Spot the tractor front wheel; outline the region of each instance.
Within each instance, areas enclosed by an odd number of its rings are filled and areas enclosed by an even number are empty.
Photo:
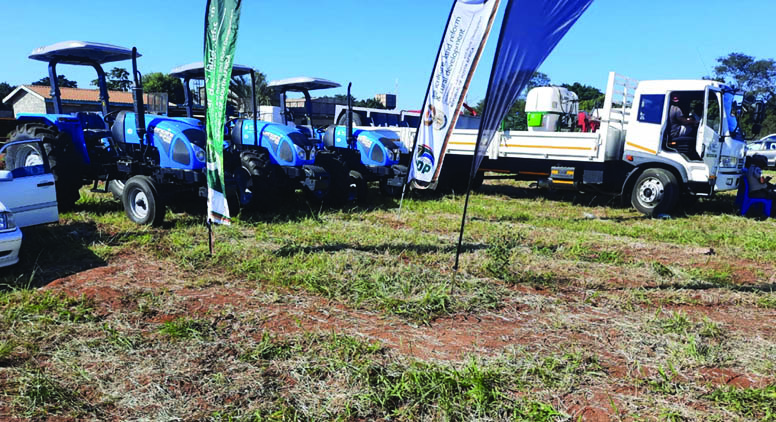
[[[158,226],[163,222],[165,211],[165,207],[159,195],[154,181],[149,176],[133,176],[125,183],[122,195],[122,201],[126,214],[131,221],[141,225],[151,225]]]

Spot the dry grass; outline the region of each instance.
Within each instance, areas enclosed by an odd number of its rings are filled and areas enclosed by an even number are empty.
[[[607,208],[595,197],[545,197],[526,190],[523,185],[506,183],[487,186],[487,194],[475,195],[460,274],[450,271],[461,201],[454,197],[407,201],[403,220],[395,219],[394,203],[374,201],[364,210],[311,212],[303,204],[245,218],[230,228],[217,228],[217,254],[210,258],[200,217],[169,213],[169,224],[160,230],[130,226],[108,198],[92,196],[55,228],[41,228],[26,234],[23,264],[0,276],[0,283],[14,286],[0,294],[0,385],[4,394],[0,411],[35,420],[516,420],[738,420],[767,419],[776,373],[776,344],[773,266],[776,235],[775,223],[732,216],[728,196],[705,205],[710,213],[692,209],[670,220],[646,220],[627,209]],[[40,290],[30,288],[55,282]]]

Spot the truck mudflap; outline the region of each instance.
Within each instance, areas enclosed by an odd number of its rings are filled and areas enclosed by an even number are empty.
[[[303,187],[311,192],[323,192],[329,189],[330,179],[329,175],[324,168],[312,165],[303,165],[302,169],[304,173],[304,178],[301,183]]]
[[[391,166],[391,170],[392,176],[386,179],[386,185],[394,187],[401,187],[405,184],[408,172],[408,168],[406,165],[396,164]]]

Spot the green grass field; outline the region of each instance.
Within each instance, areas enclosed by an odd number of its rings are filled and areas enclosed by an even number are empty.
[[[163,228],[138,227],[127,220],[119,204],[105,195],[85,193],[74,212],[63,214],[59,224],[26,230],[21,265],[0,271],[0,419],[41,420],[155,420],[268,421],[321,420],[731,421],[776,420],[776,224],[771,220],[736,216],[732,194],[685,204],[682,212],[662,220],[645,219],[634,210],[617,206],[612,198],[570,193],[543,193],[514,182],[492,182],[473,196],[459,273],[452,272],[463,197],[408,198],[399,218],[396,202],[373,196],[366,206],[345,210],[315,209],[303,201],[241,217],[232,226],[215,228],[215,253],[210,257],[204,215],[168,213]]]

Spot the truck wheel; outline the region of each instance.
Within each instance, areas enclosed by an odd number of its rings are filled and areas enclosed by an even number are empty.
[[[158,226],[162,223],[164,218],[165,208],[159,197],[155,184],[151,178],[147,176],[132,176],[126,183],[122,195],[122,202],[126,213],[129,219],[137,224]]]
[[[62,211],[71,209],[80,196],[79,190],[83,179],[78,167],[80,161],[75,153],[71,151],[72,142],[68,134],[61,132],[55,127],[37,123],[27,123],[19,126],[8,135],[9,142],[36,139],[40,139],[46,151],[50,168],[55,180],[58,208]],[[10,160],[7,159],[6,164],[10,169],[38,164],[42,164],[42,154],[35,144],[25,144],[15,149]]]
[[[646,169],[636,180],[631,196],[631,203],[638,211],[649,217],[655,217],[672,211],[676,205],[679,195],[679,187],[676,179],[672,172],[663,169]]]

